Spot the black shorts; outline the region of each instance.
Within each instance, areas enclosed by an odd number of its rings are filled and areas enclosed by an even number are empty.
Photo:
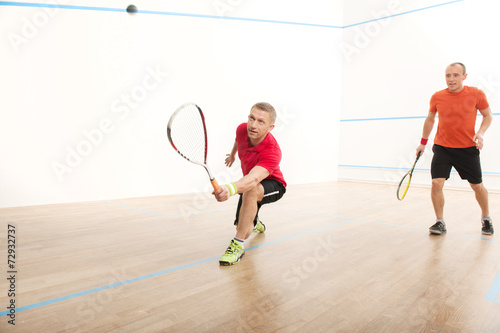
[[[443,178],[448,179],[450,176],[451,168],[454,167],[462,179],[466,179],[470,184],[478,184],[482,183],[482,172],[480,162],[480,151],[476,147],[460,148],[449,148],[434,144],[432,149],[434,153],[431,165],[431,171],[432,179],[439,178]]]
[[[264,189],[264,196],[261,202],[257,202],[257,213],[254,219],[254,226],[256,225],[259,211],[262,205],[272,203],[278,201],[286,193],[286,189],[282,183],[275,180],[265,179],[260,182]],[[234,225],[237,225],[239,218],[239,213],[242,203],[242,194],[238,194],[240,195],[237,208],[235,222],[234,220]]]

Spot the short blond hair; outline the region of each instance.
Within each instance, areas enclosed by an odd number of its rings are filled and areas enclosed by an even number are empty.
[[[276,120],[277,116],[275,109],[271,104],[264,102],[260,102],[255,104],[254,104],[251,109],[252,109],[256,108],[263,111],[269,112],[271,120],[271,124],[274,124]]]

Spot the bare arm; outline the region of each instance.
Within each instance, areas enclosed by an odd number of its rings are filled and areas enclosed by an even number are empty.
[[[479,129],[474,136],[472,140],[476,142],[476,148],[480,150],[480,149],[484,148],[483,147],[484,142],[483,137],[486,131],[490,126],[493,118],[492,113],[489,107],[488,108],[481,110],[480,111],[483,117],[480,128]]]
[[[248,174],[240,179],[234,183],[237,189],[237,193],[244,193],[252,189],[258,185],[263,179],[267,178],[270,174],[268,170],[260,166],[255,166]],[[228,200],[230,196],[230,192],[228,186],[221,186],[218,190],[213,192],[218,202],[220,202]]]
[[[253,188],[259,184],[263,180],[269,176],[269,171],[261,166],[255,166],[248,174],[233,184],[235,184],[239,193],[243,193]]]
[[[423,128],[422,137],[424,139],[428,139],[431,133],[434,126],[436,114],[435,112],[429,112],[427,117],[425,120]],[[420,154],[418,153],[423,154],[425,150],[425,145],[421,144],[417,147],[416,154]]]

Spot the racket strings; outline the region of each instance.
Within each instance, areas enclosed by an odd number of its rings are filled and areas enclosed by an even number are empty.
[[[398,197],[399,199],[403,199],[408,191],[411,179],[411,177],[410,173],[407,173],[403,179],[401,181],[398,190]]]
[[[173,142],[181,154],[193,162],[204,164],[206,161],[206,150],[207,146],[206,141],[205,129],[203,117],[198,108],[194,105],[187,105],[178,111],[171,127],[171,136]]]

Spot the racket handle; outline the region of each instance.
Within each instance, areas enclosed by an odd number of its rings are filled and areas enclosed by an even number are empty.
[[[216,180],[217,179],[213,179],[212,181],[211,179],[211,183],[215,191],[217,191],[219,188],[219,186]]]

